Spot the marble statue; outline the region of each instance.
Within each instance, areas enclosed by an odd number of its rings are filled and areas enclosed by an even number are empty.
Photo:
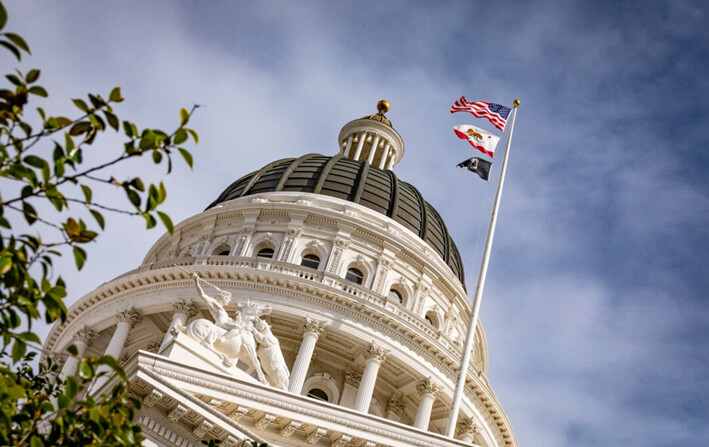
[[[269,325],[263,319],[257,318],[253,320],[255,330],[253,334],[258,345],[257,352],[262,366],[272,385],[284,390],[288,390],[289,377],[290,373],[283,357],[278,339],[274,336]]]

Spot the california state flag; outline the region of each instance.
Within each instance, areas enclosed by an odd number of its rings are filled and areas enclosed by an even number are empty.
[[[454,131],[459,138],[466,140],[475,148],[491,157],[494,157],[494,151],[500,138],[474,126],[470,125],[454,125]]]

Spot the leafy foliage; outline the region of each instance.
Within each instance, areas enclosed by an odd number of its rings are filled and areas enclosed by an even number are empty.
[[[53,261],[65,251],[72,252],[77,269],[82,269],[88,259],[84,245],[94,241],[105,227],[105,213],[117,213],[143,217],[148,228],[156,227],[158,218],[170,233],[174,227],[168,215],[157,209],[166,200],[167,192],[162,182],[146,185],[139,176],[120,181],[110,174],[114,168],[128,160],[147,156],[156,164],[165,164],[169,174],[176,153],[192,168],[192,155],[181,145],[191,139],[198,143],[198,134],[186,127],[196,107],[180,110],[177,128],[169,133],[158,129],[140,128],[133,122],[120,118],[114,107],[125,100],[117,86],[105,97],[95,94],[73,100],[72,112],[53,116],[40,107],[30,110],[29,104],[36,98],[46,98],[50,94],[38,82],[41,76],[39,68],[24,73],[18,70],[6,75],[7,88],[0,87],[0,177],[4,183],[3,192],[16,191],[0,199],[0,336],[2,343],[0,354],[0,445],[42,446],[49,445],[139,445],[142,439],[139,428],[131,425],[134,414],[141,404],[127,395],[127,377],[114,358],[108,356],[79,358],[78,377],[57,378],[58,366],[49,359],[35,372],[29,365],[40,348],[40,339],[32,330],[32,322],[42,318],[47,323],[66,320],[67,312],[63,299],[67,296],[66,285],[61,277],[52,277]],[[102,164],[85,166],[84,152],[92,149],[105,132],[123,133],[126,142]],[[85,390],[101,364],[115,371],[118,382],[109,396],[87,397]],[[0,2],[0,45],[17,58],[30,54],[30,47],[20,35],[5,31],[8,14]],[[93,189],[100,184],[122,189],[127,197],[124,209],[107,206]],[[9,216],[14,213],[25,220],[28,226],[36,228],[34,235],[14,231]],[[69,205],[88,211],[94,221],[86,223]],[[74,346],[70,348],[71,355],[79,354]]]

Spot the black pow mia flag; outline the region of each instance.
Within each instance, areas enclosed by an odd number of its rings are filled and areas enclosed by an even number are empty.
[[[489,174],[492,163],[481,158],[477,157],[473,157],[458,164],[457,167],[467,167],[468,171],[475,172],[481,178],[487,181],[489,177]]]

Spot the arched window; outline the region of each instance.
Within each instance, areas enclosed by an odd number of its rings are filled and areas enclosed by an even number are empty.
[[[364,279],[364,275],[359,269],[352,267],[348,269],[346,274],[345,279],[356,283],[361,285],[362,284]]]
[[[388,298],[393,301],[400,303],[400,304],[403,303],[403,298],[401,294],[401,293],[394,289],[390,289],[390,290],[388,294]]]
[[[223,256],[228,256],[230,254],[230,250],[221,250],[218,254],[218,255]]]
[[[301,261],[301,266],[310,267],[308,268],[318,269],[318,268],[320,264],[320,259],[317,255],[313,254],[308,254],[304,255]]]
[[[225,243],[222,243],[212,251],[212,255],[226,256],[230,254],[231,248],[230,246]]]
[[[274,255],[274,249],[270,247],[264,247],[266,248],[262,248],[257,252],[256,256],[259,257],[272,259]]]
[[[307,396],[315,399],[327,402],[329,401],[329,397],[327,393],[323,390],[319,388],[313,388],[308,391]]]
[[[439,329],[439,326],[438,317],[435,312],[431,311],[430,311],[425,314],[424,318],[430,325],[436,329]]]

